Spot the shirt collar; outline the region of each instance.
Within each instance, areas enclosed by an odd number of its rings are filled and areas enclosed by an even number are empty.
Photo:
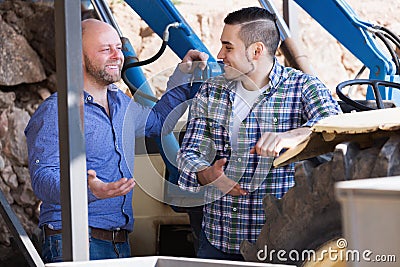
[[[108,97],[115,95],[113,93],[117,92],[118,91],[118,87],[114,84],[110,84],[109,86],[108,84],[107,91]],[[93,98],[88,92],[84,90],[84,96],[83,94],[84,101],[85,103],[92,102],[93,102]]]
[[[270,84],[270,88],[274,88],[278,87],[281,82],[286,78],[286,74],[284,71],[284,67],[280,64],[279,63],[276,57],[274,57],[274,62],[273,66],[269,75]]]

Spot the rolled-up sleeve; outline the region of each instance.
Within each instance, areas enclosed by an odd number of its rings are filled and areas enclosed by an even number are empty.
[[[177,158],[178,168],[180,172],[180,176],[178,180],[178,184],[181,189],[193,192],[198,192],[201,186],[198,182],[197,177],[197,172],[203,168],[211,165],[211,160],[208,152],[210,148],[209,136],[210,136],[209,130],[207,126],[207,97],[205,93],[205,86],[202,86],[193,101],[190,110],[190,115],[191,117],[182,143],[181,148],[178,152]]]
[[[307,121],[302,127],[310,127],[323,118],[342,113],[340,108],[337,102],[333,98],[328,88],[316,78],[314,76],[311,80],[311,76],[304,84],[304,87],[302,93],[302,100],[304,108],[303,114]]]
[[[33,189],[38,198],[47,203],[60,204],[60,173],[59,158],[58,125],[57,98],[53,96],[42,103],[32,117],[25,130],[25,134],[27,139],[29,168]]]

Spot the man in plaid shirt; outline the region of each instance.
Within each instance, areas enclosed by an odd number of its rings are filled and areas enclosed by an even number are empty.
[[[199,243],[198,257],[219,259],[244,260],[239,251],[240,243],[244,240],[255,242],[266,220],[262,204],[265,195],[270,193],[280,199],[294,184],[294,164],[278,168],[272,168],[273,159],[284,149],[295,145],[310,132],[309,127],[320,119],[342,112],[327,88],[316,78],[291,68],[285,68],[277,62],[275,55],[279,40],[279,34],[273,15],[263,8],[251,7],[230,13],[224,20],[225,24],[221,37],[222,47],[217,57],[223,60],[225,74],[208,80],[201,86],[191,106],[191,116],[184,140],[177,159],[181,174],[178,183],[182,189],[196,192],[205,188],[204,213]]]

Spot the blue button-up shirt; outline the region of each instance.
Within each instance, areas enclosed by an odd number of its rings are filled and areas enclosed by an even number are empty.
[[[98,178],[107,183],[117,181],[124,177],[129,178],[133,177],[135,138],[146,136],[150,137],[160,135],[161,131],[168,132],[172,130],[177,120],[182,114],[184,110],[181,104],[179,112],[174,112],[172,118],[168,118],[163,130],[163,125],[169,113],[181,103],[188,99],[190,95],[190,87],[182,81],[189,78],[177,70],[168,83],[169,88],[177,87],[167,92],[153,108],[142,106],[127,96],[113,84],[108,87],[107,94],[109,109],[109,116],[103,107],[96,103],[90,94],[84,91],[84,123],[86,150],[86,159],[87,169],[95,170]],[[57,93],[55,93],[42,103],[32,117],[25,130],[28,146],[29,166],[33,189],[36,195],[42,202],[40,210],[39,226],[47,225],[54,229],[61,229],[60,183]],[[89,226],[110,230],[119,228],[133,231],[132,191],[125,196],[103,199],[97,199],[88,189],[88,208]]]

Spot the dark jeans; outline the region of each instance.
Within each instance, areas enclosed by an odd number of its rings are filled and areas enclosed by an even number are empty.
[[[198,250],[199,246],[199,240],[200,234],[202,230],[203,209],[203,206],[197,206],[199,207],[195,207],[187,208],[187,212],[189,216],[191,228],[192,229],[194,250],[196,255],[197,255]]]
[[[90,260],[108,259],[119,258],[123,258],[130,257],[130,248],[129,241],[122,243],[115,243],[114,245],[112,241],[107,241],[96,239],[91,236],[89,231],[89,245]],[[50,236],[44,236],[42,248],[42,258],[45,263],[55,262],[59,262],[63,261],[62,254],[62,234],[58,234]]]
[[[200,234],[199,241],[199,248],[197,253],[197,257],[200,258],[207,259],[228,260],[240,261],[244,261],[243,255],[239,254],[234,254],[226,253],[216,248],[211,244],[210,243],[205,235],[204,231],[202,230]]]

